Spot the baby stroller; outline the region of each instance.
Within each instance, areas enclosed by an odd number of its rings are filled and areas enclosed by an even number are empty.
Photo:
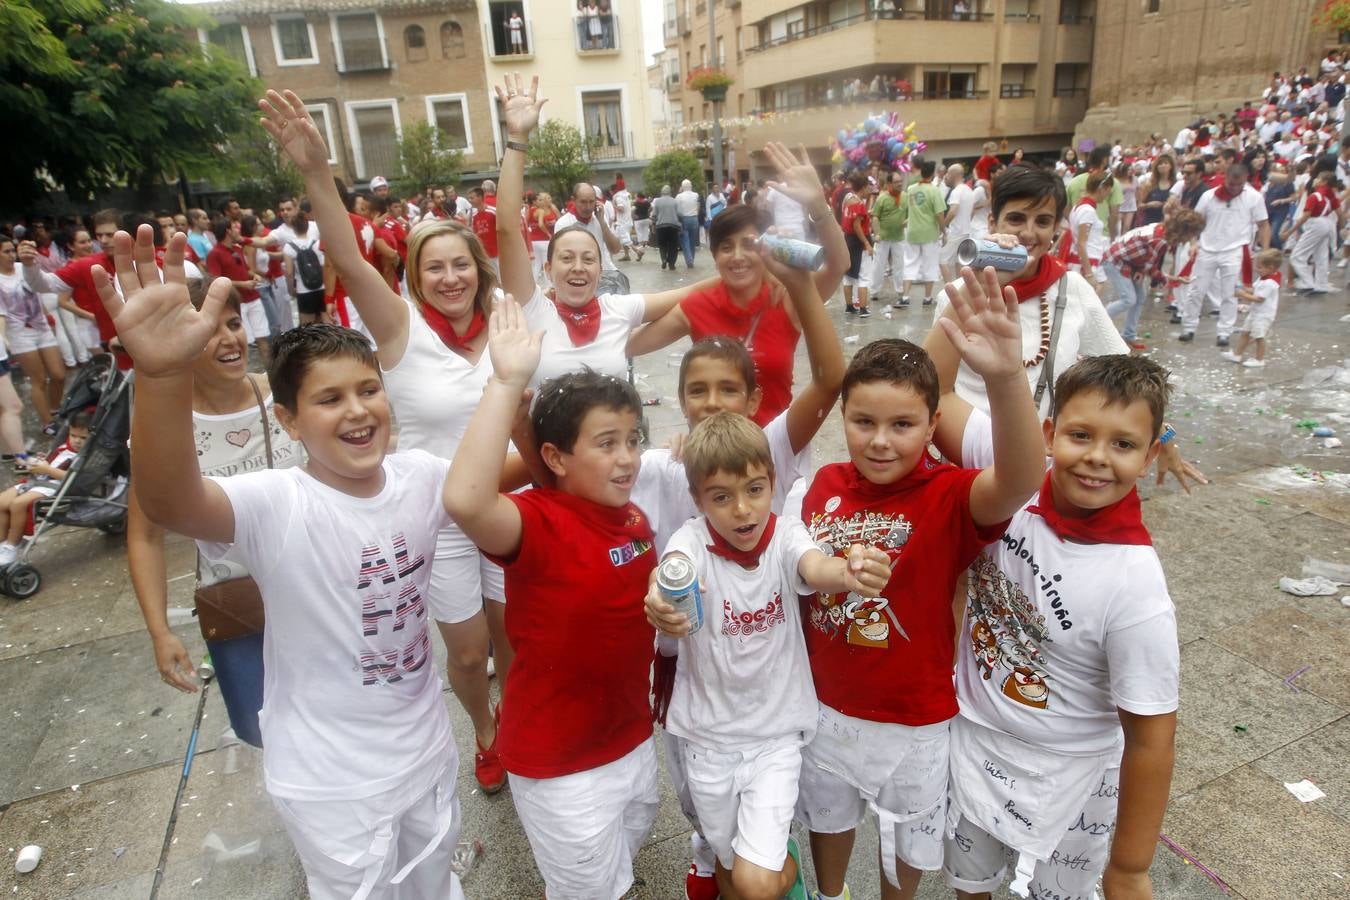
[[[0,570],[0,592],[21,600],[32,596],[41,588],[41,574],[28,560],[29,554],[50,528],[60,525],[97,528],[111,535],[125,532],[130,469],[128,442],[130,431],[130,380],[118,369],[112,355],[99,354],[75,377],[56,415],[64,421],[76,412],[94,407],[89,438],[61,480],[54,496],[37,501],[33,507],[34,533],[22,545],[13,563]],[[65,441],[67,429],[64,425],[56,440]]]

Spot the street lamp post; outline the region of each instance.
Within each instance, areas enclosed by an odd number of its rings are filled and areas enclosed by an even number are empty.
[[[723,160],[722,129],[720,119],[721,99],[713,99],[712,159],[713,165],[713,183],[720,190],[723,180]],[[708,30],[708,48],[710,64],[717,62],[717,51],[714,0],[707,0]]]

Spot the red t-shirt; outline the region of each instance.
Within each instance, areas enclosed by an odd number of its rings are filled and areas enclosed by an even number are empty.
[[[528,239],[533,242],[548,242],[551,237],[551,220],[556,221],[557,215],[545,214],[545,225],[541,227],[538,223],[537,210],[531,209],[527,211]]]
[[[781,302],[771,302],[768,282],[763,285],[758,295],[744,308],[736,305],[722,282],[711,288],[692,292],[679,305],[690,323],[690,336],[694,341],[713,336],[725,336],[745,342],[753,326],[754,332],[749,344],[749,350],[762,396],[762,402],[752,419],[762,427],[788,408],[792,399],[793,361],[800,333]]]
[[[977,179],[986,181],[989,177],[989,168],[1000,160],[997,156],[987,154],[981,156],[974,165],[974,172]]]
[[[841,226],[846,236],[851,235],[856,236],[854,225],[861,220],[864,234],[868,234],[870,230],[870,219],[866,203],[858,197],[855,201],[844,206]]]
[[[889,553],[894,571],[882,598],[869,600],[850,595],[808,597],[803,620],[818,700],[846,715],[868,720],[916,726],[945,721],[958,712],[952,676],[955,629],[951,604],[957,579],[984,547],[1004,532],[1007,523],[980,529],[969,513],[970,486],[980,471],[935,463],[926,456],[917,469],[895,484],[881,486],[866,480],[851,463],[832,464],[819,469],[803,500],[802,517],[820,548],[845,557],[851,543],[871,544]]]
[[[1333,192],[1325,190],[1319,187],[1310,193],[1305,203],[1304,212],[1311,218],[1332,215],[1339,208],[1340,202]]]
[[[233,281],[251,281],[253,276],[243,255],[244,252],[255,252],[252,248],[244,249],[238,246],[228,247],[222,242],[216,244],[207,255],[206,266],[208,274],[213,278],[224,276]],[[259,299],[259,292],[252,288],[236,287],[242,303],[252,302]]]
[[[261,241],[255,249],[260,252],[267,253],[267,263],[266,276],[269,280],[273,280],[284,277],[284,270],[283,257],[279,255],[275,256]],[[259,238],[267,238],[271,233],[271,229],[260,225],[261,231]]]
[[[475,211],[472,221],[472,229],[482,243],[489,258],[496,259],[498,255],[497,235],[496,231],[497,225],[496,207],[485,203],[483,208]]]
[[[502,764],[510,773],[531,778],[551,778],[599,767],[625,756],[653,734],[648,693],[654,634],[642,610],[649,577],[657,562],[650,522],[636,506],[610,508],[553,489],[538,488],[507,496],[518,508],[522,522],[521,545],[514,558],[495,560],[504,566],[507,603],[505,626],[515,657],[504,692],[497,743]]]

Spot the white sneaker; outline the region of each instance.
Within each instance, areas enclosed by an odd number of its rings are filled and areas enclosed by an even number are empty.
[[[1266,366],[1265,360],[1252,358],[1245,360],[1242,364],[1243,366],[1249,368],[1261,368]]]
[[[19,547],[9,543],[0,543],[0,566],[6,566],[12,563],[16,559]]]
[[[1350,259],[1342,258],[1337,264],[1337,269],[1343,269],[1350,265]]]
[[[1231,351],[1225,351],[1219,355],[1223,359],[1235,363],[1242,363],[1244,358]]]

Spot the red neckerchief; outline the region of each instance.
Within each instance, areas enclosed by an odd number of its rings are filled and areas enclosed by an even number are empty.
[[[882,500],[918,486],[930,480],[944,468],[943,464],[935,460],[925,451],[922,457],[914,467],[899,480],[886,484],[879,484],[869,481],[851,462],[844,476],[845,483],[850,495],[869,501]]]
[[[1279,285],[1282,281],[1281,273],[1277,271],[1263,277],[1262,280],[1270,280]]]
[[[1061,541],[1070,540],[1085,544],[1151,545],[1151,537],[1143,524],[1137,488],[1132,487],[1128,493],[1118,501],[1081,518],[1063,516],[1055,509],[1050,476],[1048,471],[1036,502],[1026,508],[1028,512],[1042,517],[1048,526]]]
[[[422,302],[420,306],[425,322],[449,349],[462,352],[468,352],[472,350],[470,342],[483,331],[487,324],[487,318],[476,304],[471,320],[463,335],[457,334],[451,322],[445,315],[428,303]]]
[[[1215,195],[1217,200],[1227,203],[1239,197],[1242,193],[1241,187],[1237,193],[1230,193],[1227,188],[1226,183],[1222,182],[1215,188]]]
[[[1008,284],[1015,290],[1019,303],[1032,299],[1037,298],[1046,291],[1065,274],[1066,268],[1063,262],[1046,253],[1042,257],[1036,273],[1030,277],[1013,280]]]
[[[1087,205],[1096,208],[1098,204],[1095,199],[1089,196],[1084,196],[1080,201],[1078,205]]]
[[[712,544],[705,545],[705,549],[717,556],[730,561],[748,570],[757,566],[775,531],[777,516],[771,512],[762,535],[756,546],[748,550],[741,550],[733,546],[712,527],[710,522],[707,527],[712,539]]]
[[[610,507],[557,489],[540,487],[533,490],[546,492],[546,498],[564,507],[575,516],[602,529],[607,533],[650,544],[654,539],[651,523],[640,509],[631,502],[620,507]]]
[[[601,319],[601,311],[598,298],[594,296],[581,307],[572,307],[559,301],[551,291],[549,297],[566,327],[569,337],[574,347],[585,347],[594,341],[599,331]]]

